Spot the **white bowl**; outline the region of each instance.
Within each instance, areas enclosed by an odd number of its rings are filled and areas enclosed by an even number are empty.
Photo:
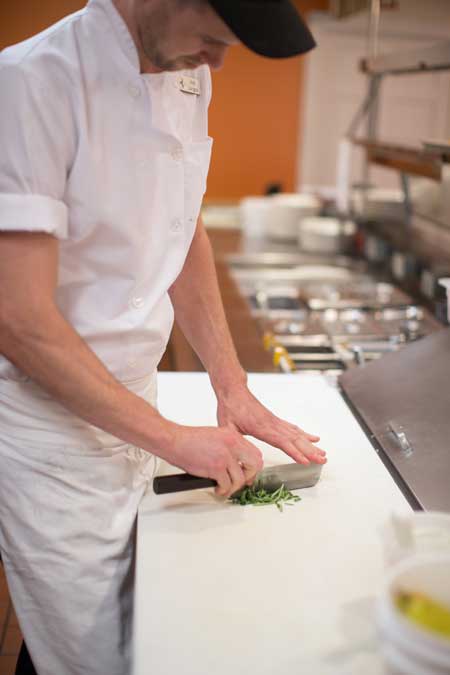
[[[397,591],[405,591],[421,593],[446,606],[450,606],[450,554],[430,554],[428,555],[419,555],[403,561],[394,567],[389,575],[381,596],[377,603],[377,622],[381,643],[381,650],[388,665],[401,675],[448,675],[450,671],[450,639],[433,632],[413,622],[401,613],[395,604],[394,598]]]

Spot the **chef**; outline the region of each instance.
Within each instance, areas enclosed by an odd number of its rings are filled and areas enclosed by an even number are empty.
[[[38,675],[127,675],[130,671],[133,555],[137,508],[153,476],[157,456],[195,475],[215,478],[218,494],[225,497],[253,479],[262,466],[262,454],[245,436],[257,437],[281,449],[297,463],[326,462],[325,453],[316,446],[318,438],[275,416],[250,393],[226,324],[209,243],[199,212],[206,184],[212,142],[207,133],[207,112],[211,94],[210,68],[220,68],[229,47],[238,42],[267,57],[284,57],[309,51],[315,42],[288,0],[91,0],[86,7],[36,36],[0,53],[0,547],[11,595],[32,663]],[[174,315],[209,374],[217,400],[218,427],[188,427],[160,416],[156,407],[156,370],[169,338]]]

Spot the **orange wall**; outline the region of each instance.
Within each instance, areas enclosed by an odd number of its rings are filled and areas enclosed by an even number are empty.
[[[211,199],[234,199],[246,194],[262,193],[268,182],[281,182],[285,190],[292,190],[295,184],[296,174],[301,97],[303,81],[303,62],[301,57],[277,61],[257,56],[242,46],[230,49],[224,69],[213,74],[214,93],[210,111],[210,133],[215,139],[211,169],[209,177],[207,197]],[[43,29],[63,16],[79,9],[86,3],[82,0],[25,0],[25,3],[0,0],[0,49],[21,40]],[[303,14],[316,9],[326,9],[329,0],[296,0],[296,4]]]
[[[22,1],[0,0],[0,49],[24,39],[42,30],[66,15],[76,11],[87,3],[82,0],[26,0]]]
[[[262,194],[268,183],[279,182],[285,191],[293,191],[297,177],[299,136],[302,132],[301,123],[301,100],[304,77],[304,57],[276,60],[259,57],[243,47],[234,47],[229,53],[223,69],[213,74],[213,97],[210,109],[210,134],[214,139],[213,157],[208,182],[207,198],[214,200],[222,198],[233,199],[249,194]],[[295,4],[305,19],[310,11],[328,9],[328,0],[296,0]]]

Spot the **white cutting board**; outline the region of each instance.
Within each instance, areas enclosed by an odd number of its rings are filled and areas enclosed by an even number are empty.
[[[321,446],[328,451],[329,460],[316,487],[298,492],[303,500],[280,513],[276,507],[242,507],[218,501],[209,489],[159,497],[150,492],[143,502],[138,521],[134,662],[134,675],[222,675],[252,673],[260,675],[380,675],[384,672],[379,655],[372,610],[374,598],[384,576],[381,529],[392,511],[407,513],[411,509],[384,467],[336,388],[320,375],[250,374],[250,389],[276,413],[321,436]],[[185,424],[215,424],[215,399],[205,373],[164,373],[159,375],[159,409],[164,416]],[[271,464],[290,460],[281,453],[258,442]]]

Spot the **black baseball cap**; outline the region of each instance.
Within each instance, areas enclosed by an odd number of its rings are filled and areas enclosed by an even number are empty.
[[[296,9],[289,0],[209,0],[210,4],[239,40],[251,50],[261,55],[273,58],[281,58],[293,56],[305,53],[314,48],[316,44],[312,35]]]

